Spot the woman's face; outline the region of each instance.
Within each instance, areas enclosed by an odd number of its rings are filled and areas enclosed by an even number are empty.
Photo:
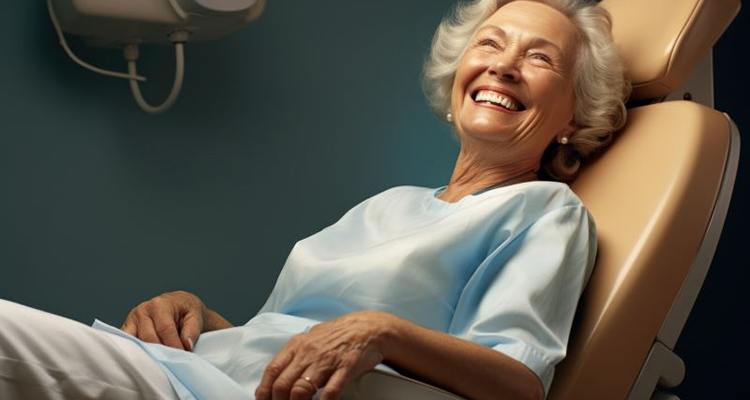
[[[452,90],[451,105],[455,125],[462,140],[469,139],[495,143],[506,151],[517,151],[520,156],[538,161],[547,145],[556,138],[566,136],[573,131],[574,92],[572,80],[577,44],[577,29],[567,17],[556,10],[541,3],[520,0],[506,4],[483,22],[469,42],[457,69]]]

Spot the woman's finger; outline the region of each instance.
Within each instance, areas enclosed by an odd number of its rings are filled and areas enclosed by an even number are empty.
[[[322,370],[309,366],[294,383],[290,392],[290,400],[309,400],[316,394],[318,390],[327,380],[331,373],[331,371]]]
[[[300,364],[295,357],[291,361],[281,373],[274,381],[271,386],[272,396],[272,400],[289,400],[290,394],[292,389],[298,380],[302,379],[302,374],[309,365]]]
[[[131,311],[127,316],[124,322],[121,327],[121,330],[131,335],[136,336],[137,332],[137,328],[135,323],[133,319],[133,314]]]
[[[266,367],[260,383],[256,389],[255,396],[257,400],[272,400],[272,386],[277,378],[291,361],[293,357],[293,352],[285,347]]]
[[[160,343],[154,327],[153,323],[151,319],[147,317],[142,317],[137,319],[136,323],[137,325],[137,337],[144,341],[151,343]]]
[[[185,349],[189,351],[193,351],[194,346],[198,339],[203,328],[202,323],[202,317],[191,311],[185,314],[181,320],[179,330],[179,335]]]
[[[340,368],[335,371],[327,382],[325,387],[321,388],[321,400],[338,400],[340,397],[346,384],[353,378],[353,370],[350,368]]]
[[[177,331],[177,327],[173,313],[164,308],[156,310],[152,317],[155,332],[159,339],[160,343],[172,347],[185,350],[184,348]]]

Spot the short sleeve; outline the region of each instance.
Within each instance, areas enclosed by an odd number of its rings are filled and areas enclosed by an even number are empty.
[[[583,205],[569,205],[549,211],[511,236],[488,254],[469,280],[461,295],[450,330],[456,336],[493,348],[521,362],[538,375],[543,384],[546,396],[552,383],[555,365],[565,357],[570,330],[579,298],[591,274],[596,254],[596,231],[593,219]]]

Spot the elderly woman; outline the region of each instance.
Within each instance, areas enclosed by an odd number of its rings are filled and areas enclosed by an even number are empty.
[[[410,186],[395,187],[361,202],[334,224],[295,244],[266,304],[247,324],[236,328],[192,294],[180,291],[161,295],[132,309],[120,330],[96,321],[93,329],[69,322],[48,322],[54,317],[5,302],[2,315],[22,315],[23,324],[4,321],[3,357],[38,361],[24,376],[28,385],[35,368],[47,368],[47,382],[37,378],[37,386],[49,385],[50,376],[68,376],[62,370],[80,368],[93,353],[97,367],[78,374],[88,376],[76,390],[61,384],[47,392],[85,397],[134,394],[158,398],[255,398],[261,400],[310,399],[317,391],[323,400],[338,399],[347,383],[373,368],[396,370],[472,399],[542,399],[550,389],[555,365],[564,358],[576,304],[592,270],[597,249],[593,219],[563,181],[573,179],[582,160],[607,143],[611,134],[623,124],[628,86],[611,39],[609,17],[603,9],[579,0],[479,0],[459,5],[439,26],[425,70],[425,90],[435,111],[453,125],[461,147],[449,185],[435,189]],[[48,328],[67,327],[39,347],[56,348],[58,359],[8,339]],[[19,387],[0,382],[0,393],[21,393]]]

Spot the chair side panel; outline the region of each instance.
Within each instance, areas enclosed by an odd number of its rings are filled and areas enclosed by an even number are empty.
[[[572,186],[594,216],[599,234],[599,250],[597,265],[579,306],[566,360],[559,365],[549,399],[610,399],[625,398],[676,295],[698,250],[718,192],[727,155],[730,133],[725,117],[716,111],[690,102],[678,101],[645,106],[630,110],[629,121],[609,150],[587,167]]]

